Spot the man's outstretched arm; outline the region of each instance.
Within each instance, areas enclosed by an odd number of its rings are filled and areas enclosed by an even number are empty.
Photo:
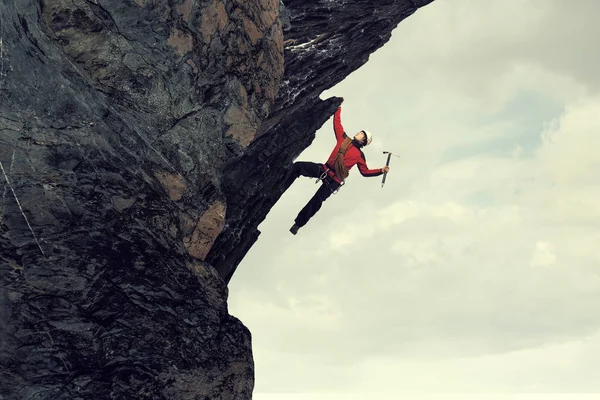
[[[369,169],[366,163],[366,161],[363,154],[361,154],[361,157],[357,164],[357,166],[362,176],[369,177],[373,177],[382,175],[385,172],[389,171],[389,167],[385,167],[376,169]]]
[[[341,107],[338,107],[338,108],[335,113],[333,122],[334,126],[334,131],[336,139],[338,142],[343,136],[344,132],[345,132],[341,122]]]

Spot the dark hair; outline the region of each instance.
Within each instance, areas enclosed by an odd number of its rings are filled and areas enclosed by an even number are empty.
[[[361,148],[365,146],[366,144],[366,139],[362,141],[356,140],[358,139],[353,139],[352,142],[355,146],[356,147]]]
[[[363,146],[360,147],[366,146],[368,138],[366,132],[363,130],[360,131],[363,133],[364,137],[362,142]]]

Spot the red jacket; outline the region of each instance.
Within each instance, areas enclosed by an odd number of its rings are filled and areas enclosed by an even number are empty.
[[[344,163],[348,171],[355,165],[357,165],[361,175],[369,177],[379,176],[383,174],[382,169],[369,169],[363,152],[352,143],[348,148],[344,156]],[[334,131],[337,143],[323,168],[329,168],[328,175],[338,182],[341,182],[335,175],[333,166],[339,149],[344,140],[347,136],[341,123],[341,107],[339,107],[334,114]]]

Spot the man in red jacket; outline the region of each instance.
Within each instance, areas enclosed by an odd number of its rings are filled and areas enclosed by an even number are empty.
[[[290,232],[295,235],[300,227],[304,226],[319,210],[323,202],[342,185],[350,169],[356,164],[362,176],[369,177],[379,176],[390,171],[388,166],[378,169],[369,169],[363,152],[361,148],[370,144],[373,137],[370,132],[363,130],[359,132],[351,139],[347,136],[341,123],[341,106],[335,111],[333,123],[335,135],[337,142],[335,147],[325,164],[309,162],[297,162],[293,164],[292,179],[302,176],[320,178],[322,183],[319,189],[297,216]]]

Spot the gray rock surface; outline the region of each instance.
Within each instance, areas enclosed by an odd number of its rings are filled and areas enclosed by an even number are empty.
[[[319,92],[336,84],[366,61],[369,54],[388,40],[393,26],[429,1],[359,1],[347,2],[176,0],[8,0],[0,2],[0,305],[0,394],[3,399],[250,399],[255,377],[250,333],[227,309],[227,282],[259,234],[257,227],[286,188],[290,162],[313,140],[315,131],[334,113],[340,99],[319,100]]]

